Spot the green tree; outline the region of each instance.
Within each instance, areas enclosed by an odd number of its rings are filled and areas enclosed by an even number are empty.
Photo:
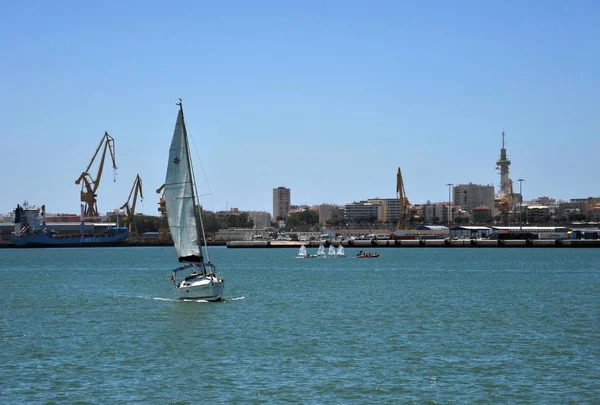
[[[221,223],[224,225],[223,228],[253,228],[253,221],[249,219],[248,213],[241,213],[236,215],[227,215],[222,219],[225,220]]]
[[[221,228],[221,224],[219,218],[212,211],[202,210],[202,218],[204,227],[207,234],[213,235]]]
[[[160,227],[160,223],[162,218],[158,216],[152,216],[141,214],[134,214],[133,221],[131,226],[132,232],[136,233],[140,235],[147,232],[158,232]]]
[[[573,221],[578,221],[576,222],[584,221],[586,219],[585,214],[581,213],[577,213],[579,214],[575,214],[571,217]]]
[[[295,230],[293,231],[305,232],[313,230],[320,230],[319,221],[319,217],[318,212],[314,211],[307,210],[300,212],[292,214],[287,217],[285,229],[288,231]]]

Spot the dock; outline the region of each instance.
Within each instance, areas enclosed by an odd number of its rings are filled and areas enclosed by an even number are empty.
[[[404,240],[373,240],[335,241],[331,242],[327,241],[231,241],[227,242],[227,248],[294,248],[299,249],[303,244],[308,248],[316,248],[321,244],[328,248],[330,244],[337,248],[340,244],[345,248],[404,248],[402,247],[423,248],[431,247],[440,248],[549,248],[600,248],[600,239],[588,240],[561,239],[555,240],[546,239],[516,240],[505,240],[479,239],[475,240],[463,239],[456,240],[442,239],[406,239]]]

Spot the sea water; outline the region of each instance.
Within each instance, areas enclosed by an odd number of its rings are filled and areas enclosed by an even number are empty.
[[[0,249],[0,403],[141,403],[145,404],[252,403],[358,403],[481,403],[598,403],[600,399],[600,249],[470,249],[426,248],[380,249],[378,259],[355,259],[356,249],[346,249],[346,258],[296,259],[297,249],[211,249],[211,259],[226,282],[224,302],[176,301],[169,271],[177,266],[173,248]]]

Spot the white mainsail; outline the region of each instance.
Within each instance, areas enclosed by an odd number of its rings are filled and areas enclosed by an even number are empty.
[[[325,256],[325,250],[323,245],[320,245],[317,251],[317,256]]]
[[[299,248],[298,257],[306,257],[307,255],[307,250],[305,246],[303,245]]]
[[[328,251],[328,256],[336,256],[336,250],[334,246],[332,245],[330,245]]]
[[[177,255],[180,261],[201,261],[202,255],[198,239],[198,230],[196,221],[193,176],[188,152],[187,135],[184,127],[183,112],[180,108],[170,148],[165,184],[165,200],[168,222]]]
[[[337,256],[343,257],[344,256],[345,256],[344,248],[341,243],[340,244],[337,251]]]

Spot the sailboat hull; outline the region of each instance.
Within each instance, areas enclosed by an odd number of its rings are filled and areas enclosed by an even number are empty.
[[[215,277],[201,277],[189,282],[187,281],[182,282],[176,289],[178,295],[180,299],[194,299],[210,301],[218,301],[223,298],[224,286],[224,281],[220,280]]]

